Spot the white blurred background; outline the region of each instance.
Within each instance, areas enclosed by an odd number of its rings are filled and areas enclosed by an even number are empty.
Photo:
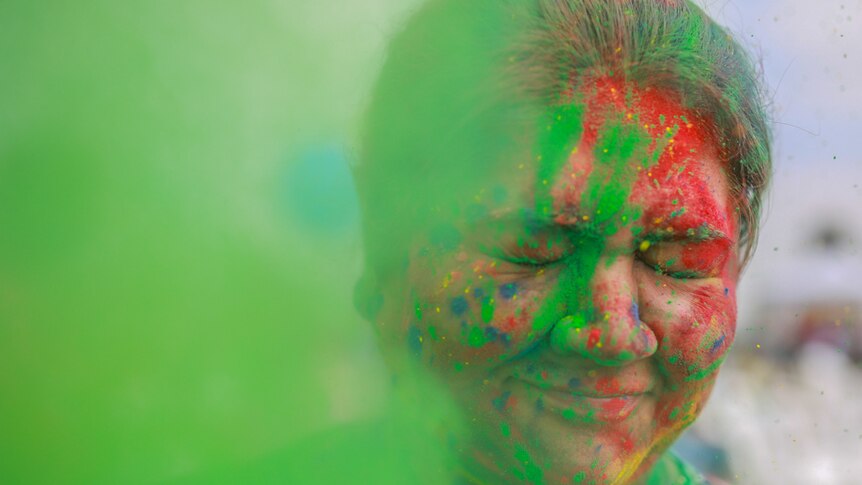
[[[747,0],[701,2],[712,16],[735,32],[761,60],[766,81],[772,95],[775,124],[775,175],[765,214],[759,248],[741,283],[737,341],[706,411],[679,446],[681,452],[730,483],[771,484],[862,484],[862,334],[860,316],[862,309],[862,162],[857,144],[862,133],[862,1]]]

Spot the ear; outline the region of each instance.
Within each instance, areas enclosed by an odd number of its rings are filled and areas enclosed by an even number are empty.
[[[375,322],[382,308],[383,304],[384,295],[378,279],[373,273],[366,268],[355,285],[353,298],[354,306],[358,313],[367,321],[373,323]]]

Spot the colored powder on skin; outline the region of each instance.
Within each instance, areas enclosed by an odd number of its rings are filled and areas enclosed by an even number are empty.
[[[499,289],[499,293],[502,298],[506,300],[510,300],[518,293],[517,285],[514,283],[503,284]]]
[[[485,330],[485,336],[486,342],[492,342],[496,340],[500,337],[500,335],[498,331],[495,327],[486,327]]]
[[[468,339],[468,342],[471,347],[477,348],[481,347],[485,345],[486,341],[485,335],[481,328],[475,326],[471,328]]]
[[[451,311],[457,316],[461,316],[469,308],[469,304],[466,299],[462,295],[452,299],[450,306]]]
[[[653,141],[649,134],[639,130],[619,119],[608,119],[603,129],[597,135],[594,151],[595,165],[589,176],[581,201],[580,213],[589,214],[586,222],[570,235],[571,242],[578,250],[561,270],[558,285],[535,314],[533,328],[537,332],[543,332],[553,327],[565,315],[577,314],[582,322],[594,321],[595,308],[589,288],[599,262],[605,250],[606,238],[618,232],[621,219],[634,220],[640,212],[626,206],[637,175],[631,168],[639,164],[648,165],[650,160],[657,161],[659,153],[649,154]],[[579,137],[567,139],[563,149],[540,144],[540,174],[547,178],[556,175],[575,143],[580,140],[582,120],[572,120],[574,115],[583,116],[585,108],[580,106],[573,110],[551,110],[551,127],[557,122],[573,130]],[[546,184],[540,183],[536,199],[538,215],[550,215],[552,207],[547,206],[552,200],[551,188],[554,182],[553,178]],[[599,336],[590,336],[587,350],[600,345]],[[661,144],[656,142],[655,152],[662,152]],[[559,328],[559,334],[564,335],[567,329]],[[558,143],[562,140],[558,137],[550,137]]]
[[[422,339],[421,332],[419,328],[415,326],[411,326],[408,331],[408,341],[410,349],[411,354],[417,357],[421,355],[422,351]]]
[[[639,307],[637,303],[638,302],[633,301],[630,309],[630,313],[632,317],[635,322],[640,322]]]
[[[486,323],[492,322],[495,310],[495,304],[493,298],[488,298],[483,301],[481,312],[481,319]]]
[[[493,399],[492,404],[495,409],[502,412],[505,408],[510,396],[511,396],[511,392],[506,391],[500,397]]]
[[[536,190],[536,211],[539,216],[551,216],[553,209],[553,197],[550,190],[557,175],[566,162],[568,154],[582,136],[583,130],[583,119],[585,107],[582,103],[572,103],[553,108],[541,129],[538,153],[539,166],[537,171]]]
[[[722,345],[725,341],[726,339],[726,335],[722,335],[719,339],[715,341],[710,350],[710,353],[713,353],[717,351]]]
[[[527,480],[536,485],[544,484],[543,475],[542,470],[533,461],[526,449],[519,445],[516,446],[515,458],[524,465],[524,475]]]

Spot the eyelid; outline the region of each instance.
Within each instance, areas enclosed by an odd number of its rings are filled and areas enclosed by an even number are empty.
[[[711,271],[702,271],[685,267],[681,269],[674,269],[683,255],[676,252],[684,249],[686,243],[705,242],[703,241],[686,241],[682,240],[670,241],[665,241],[657,241],[655,245],[640,246],[636,252],[637,258],[640,262],[653,269],[658,273],[667,276],[677,279],[699,279],[711,277]],[[668,250],[661,247],[668,244],[681,245],[681,250]],[[648,239],[643,242],[650,242]],[[670,252],[673,254],[666,254]]]

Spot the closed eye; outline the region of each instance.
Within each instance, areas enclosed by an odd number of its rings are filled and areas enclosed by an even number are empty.
[[[641,243],[637,256],[640,261],[660,274],[677,279],[699,279],[715,277],[720,273],[728,259],[729,249],[728,245],[723,241],[719,244],[715,244],[715,241],[665,241],[653,243]]]

